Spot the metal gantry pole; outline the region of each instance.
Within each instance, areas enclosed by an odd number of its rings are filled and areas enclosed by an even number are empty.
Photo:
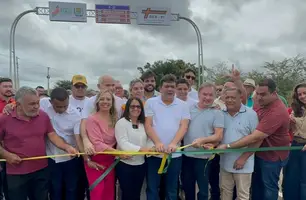
[[[195,22],[190,19],[190,18],[179,16],[179,20],[180,19],[184,20],[190,23],[193,27],[196,33],[198,45],[198,81],[198,86],[200,86],[203,81],[204,83],[204,72],[203,55],[203,49],[202,38],[201,33],[198,27]],[[202,79],[203,79],[201,82],[201,68],[202,70],[203,75]]]
[[[32,13],[37,13],[37,8],[34,9],[25,11],[18,15],[15,19],[11,27],[10,34],[10,51],[9,49],[10,57],[10,78],[13,79],[14,84],[14,88],[17,89],[17,74],[16,63],[15,46],[15,33],[17,25],[21,18],[27,14]],[[12,74],[12,67],[14,70],[14,77]],[[12,63],[12,59],[13,61],[13,66]]]

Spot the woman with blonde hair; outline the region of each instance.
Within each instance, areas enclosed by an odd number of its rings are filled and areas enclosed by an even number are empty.
[[[86,124],[86,128],[88,135],[89,140],[90,140],[94,147],[96,152],[112,151],[116,151],[116,145],[115,132],[114,130],[117,119],[117,112],[115,106],[115,101],[114,97],[110,91],[106,90],[98,93],[95,103],[95,109],[93,114],[87,119]],[[106,169],[114,162],[114,155],[106,155],[98,154],[88,159],[86,165],[85,163],[85,168],[89,184],[90,185],[99,177],[103,174]],[[91,200],[99,200],[103,197],[103,200],[113,200],[115,195],[115,173],[113,169],[90,193]],[[122,159],[127,157],[121,156]]]

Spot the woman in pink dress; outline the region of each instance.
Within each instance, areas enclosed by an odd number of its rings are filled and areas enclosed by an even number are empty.
[[[114,96],[108,91],[102,91],[97,97],[95,104],[95,109],[93,114],[87,119],[86,126],[87,133],[90,140],[94,146],[96,152],[111,151],[116,151],[115,147],[116,143],[114,129],[117,119],[117,113],[115,107],[115,103]],[[85,164],[85,168],[88,180],[90,185],[99,177],[103,174],[106,169],[114,162],[114,155],[103,155],[103,154],[92,156],[90,160]],[[114,200],[115,196],[115,173],[113,169],[90,193],[91,200]]]

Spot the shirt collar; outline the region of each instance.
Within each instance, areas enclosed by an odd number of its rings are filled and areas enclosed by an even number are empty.
[[[161,95],[160,95],[156,98],[158,98],[159,102],[160,103],[164,105],[169,106],[176,105],[178,102],[178,98],[176,97],[174,97],[174,99],[172,103],[168,105],[165,104],[162,100]]]
[[[14,109],[11,114],[12,117],[23,121],[30,121],[27,119],[22,116],[18,116],[17,113],[17,109]],[[36,117],[40,115],[40,112],[38,112],[38,115],[34,117],[31,117],[31,119]]]
[[[246,111],[246,106],[242,104],[241,105],[241,106],[238,113],[245,113]],[[221,109],[225,112],[228,112],[227,109],[228,108]]]

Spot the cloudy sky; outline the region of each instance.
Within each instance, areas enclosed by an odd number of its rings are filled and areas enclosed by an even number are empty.
[[[133,78],[140,76],[136,68],[142,66],[147,62],[153,62],[157,60],[176,59],[182,59],[189,62],[197,63],[197,42],[192,26],[183,21],[174,22],[168,27],[146,26],[138,26],[134,20],[131,25],[118,25],[96,24],[94,18],[89,18],[87,23],[50,22],[48,16],[38,16],[32,13],[23,18],[18,25],[16,33],[16,54],[20,59],[20,85],[28,85],[34,87],[38,85],[47,86],[46,72],[50,66],[51,85],[58,80],[64,79],[69,80],[75,74],[83,74],[87,76],[90,86],[95,89],[98,76],[108,74],[121,81],[126,85]],[[202,33],[204,52],[204,64],[211,66],[221,61],[238,64],[240,68],[246,71],[257,68],[265,61],[278,60],[299,54],[306,55],[306,29],[305,22],[306,0],[184,0],[76,0],[87,4],[87,9],[94,9],[95,4],[130,5],[133,12],[138,6],[159,7],[170,7],[173,13],[178,13],[195,21]],[[48,7],[48,0],[0,0],[0,56],[0,76],[7,76],[9,72],[9,33],[10,27],[15,17],[24,10],[31,9],[37,6]]]

